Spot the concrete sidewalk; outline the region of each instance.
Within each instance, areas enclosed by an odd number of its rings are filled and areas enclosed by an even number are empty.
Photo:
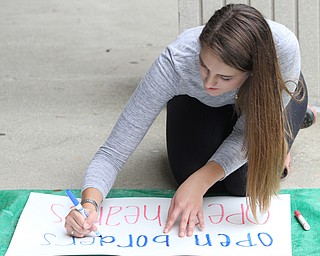
[[[0,189],[51,189],[80,188],[86,168],[97,149],[105,140],[121,111],[143,75],[165,46],[174,40],[178,34],[178,13],[176,1],[168,0],[114,0],[78,1],[2,0],[0,11],[0,71],[0,148]],[[174,189],[176,185],[170,173],[166,157],[165,138],[165,109],[155,121],[145,138],[134,153],[118,177],[115,188],[151,188]],[[282,188],[320,187],[320,162],[318,150],[320,143],[320,122],[300,132],[292,150],[292,171],[282,183]]]

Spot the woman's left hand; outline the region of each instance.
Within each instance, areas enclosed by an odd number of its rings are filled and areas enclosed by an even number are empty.
[[[166,225],[163,233],[168,233],[174,224],[180,216],[179,237],[192,236],[195,225],[199,225],[200,230],[204,228],[204,222],[202,206],[203,200],[203,190],[199,189],[199,185],[193,184],[193,180],[189,178],[179,187],[172,199],[168,214]]]
[[[180,185],[172,199],[170,207],[169,207],[166,225],[164,229],[164,233],[168,233],[180,216],[179,233],[179,237],[192,236],[195,226],[198,225],[201,230],[205,227],[204,223],[203,208],[203,197],[207,190],[214,184],[224,176],[224,172],[221,166],[214,162],[208,162],[208,163],[190,176],[185,182]]]

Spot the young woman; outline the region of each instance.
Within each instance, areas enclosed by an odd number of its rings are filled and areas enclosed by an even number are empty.
[[[188,30],[181,34],[178,39],[166,48],[143,78],[120,117],[106,142],[95,155],[87,171],[82,194],[83,204],[90,214],[86,221],[77,211],[72,210],[66,218],[65,227],[68,234],[81,237],[96,229],[94,222],[97,216],[98,205],[106,196],[113,184],[117,174],[144,136],[159,112],[167,105],[167,147],[170,166],[179,186],[172,200],[164,232],[169,232],[174,223],[180,218],[179,237],[191,236],[196,222],[204,229],[202,206],[203,196],[209,191],[215,191],[219,187],[229,194],[239,196],[248,196],[253,213],[268,209],[271,196],[277,193],[287,154],[303,122],[307,106],[307,92],[300,74],[300,55],[298,42],[294,34],[282,25],[265,19],[255,8],[240,4],[230,4],[215,12],[206,25]]]

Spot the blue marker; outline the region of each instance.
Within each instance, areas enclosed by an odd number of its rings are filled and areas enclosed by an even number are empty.
[[[88,215],[84,208],[82,206],[77,199],[73,194],[69,188],[68,190],[67,188],[66,193],[69,197],[72,202],[78,211],[86,218],[88,217]],[[98,236],[102,237],[101,233],[97,230],[96,232],[95,230],[95,234]]]

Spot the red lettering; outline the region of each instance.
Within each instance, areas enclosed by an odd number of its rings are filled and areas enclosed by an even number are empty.
[[[51,211],[52,211],[54,215],[58,217],[58,220],[52,222],[57,223],[63,222],[62,221],[62,217],[58,215],[58,214],[55,209],[58,207],[60,207],[64,208],[64,205],[58,204],[53,204],[51,207]]]
[[[240,212],[238,213],[231,214],[226,217],[226,221],[232,224],[238,225],[242,225],[245,224],[245,217],[244,208],[243,204],[240,204]]]
[[[130,214],[129,216],[129,214],[124,216],[125,220],[128,224],[134,224],[138,222],[140,215],[140,208],[136,206],[129,206],[125,207],[128,209],[129,208],[134,208],[136,209],[136,213],[134,214]],[[132,222],[129,221],[129,217],[134,217]]]
[[[103,210],[105,209],[102,207],[100,207],[99,215],[96,223],[97,224],[101,226],[102,222]]]
[[[254,218],[252,214],[251,210],[249,206],[247,206],[246,215],[247,220],[251,223],[254,224],[258,224],[263,225],[267,223],[270,218],[270,213],[267,209],[267,212],[263,215],[260,216],[260,218],[258,216],[259,221],[254,220]],[[260,219],[261,219],[263,218],[261,217],[265,218],[265,220],[261,222]]]
[[[211,207],[211,212],[214,214],[208,215],[208,217],[209,221],[213,224],[218,224],[222,223],[224,219],[230,224],[237,225],[243,225],[247,222],[256,225],[263,225],[265,224],[269,221],[270,217],[270,212],[268,211],[267,210],[265,214],[261,214],[258,218],[258,221],[255,220],[249,206],[244,204],[240,204],[239,206],[240,206],[239,212],[234,213],[226,214],[225,210],[225,206],[222,204],[209,204],[208,207]]]
[[[145,219],[150,221],[151,219],[152,221],[158,219],[159,226],[162,226],[160,215],[160,209],[161,209],[160,205],[158,205],[157,210],[156,216],[152,219],[148,218],[147,215],[147,207],[148,206],[144,205],[144,217]]]
[[[225,214],[224,208],[222,204],[211,204],[207,206],[210,207],[218,207],[217,212],[218,210],[219,214],[215,214],[211,215],[208,216],[209,219],[212,224],[218,224],[222,222],[224,216],[224,212]],[[215,219],[215,217],[218,217],[218,219]],[[214,212],[214,209],[213,210]]]
[[[111,206],[110,208],[109,206],[109,211],[106,218],[106,225],[109,226],[115,226],[120,225],[120,222],[119,222],[115,224],[110,224],[109,221],[110,217],[115,215],[119,213],[121,210],[122,212],[122,207],[120,206]],[[114,212],[112,211],[115,210]]]

